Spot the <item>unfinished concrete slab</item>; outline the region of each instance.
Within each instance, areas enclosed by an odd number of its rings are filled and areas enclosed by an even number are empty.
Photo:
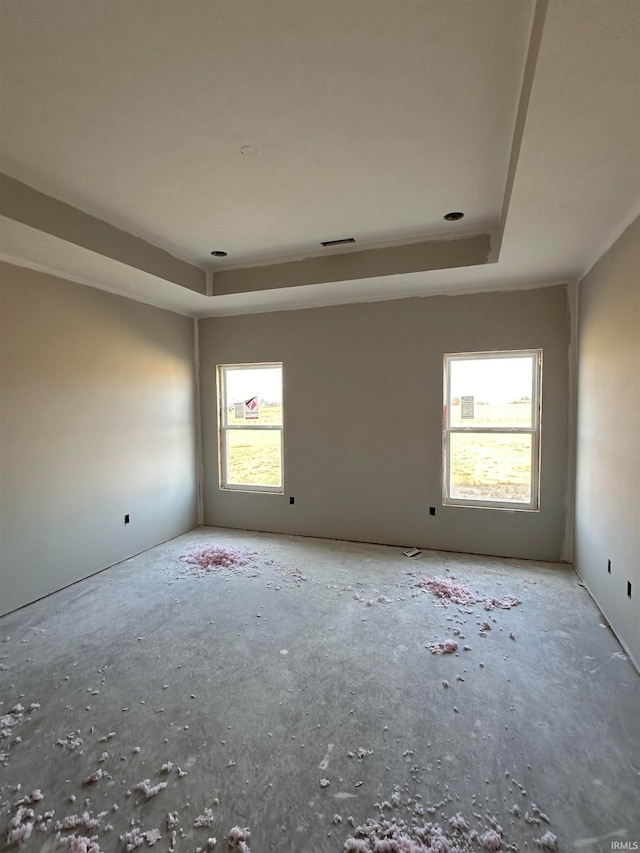
[[[0,712],[4,737],[0,742],[0,840],[12,832],[22,851],[55,850],[65,836],[96,837],[94,850],[146,849],[188,851],[214,849],[314,853],[349,850],[447,850],[425,825],[438,824],[451,849],[538,849],[556,835],[558,850],[611,851],[613,842],[640,842],[640,679],[570,566],[432,552],[409,559],[397,548],[202,527],[0,619]],[[179,558],[202,546],[230,549],[229,566],[210,572]],[[438,586],[419,582],[439,577],[465,586],[473,595],[459,604],[437,596]],[[375,846],[384,833],[414,846]],[[446,642],[456,643],[433,654],[428,646]],[[66,849],[92,850],[77,838]],[[506,595],[522,602],[504,607]]]

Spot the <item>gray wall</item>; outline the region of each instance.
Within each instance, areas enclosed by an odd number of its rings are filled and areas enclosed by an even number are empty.
[[[578,381],[575,552],[575,566],[619,637],[635,658],[636,665],[640,665],[640,219],[637,219],[601,259],[579,285]],[[632,598],[627,598],[627,580],[632,582]],[[612,562],[611,575],[607,571],[607,560]]]
[[[72,282],[0,263],[0,613],[7,612],[193,527],[196,523],[195,398],[193,320]],[[131,525],[124,527],[124,513],[130,513]]]
[[[201,390],[202,394],[205,522],[215,525],[528,558],[560,560],[564,532],[567,465],[569,316],[566,287],[561,286],[542,289],[408,300],[226,318],[210,318],[200,321]],[[544,348],[541,511],[534,513],[441,506],[441,479],[442,354],[446,352],[531,348]],[[219,490],[217,450],[216,363],[284,361],[285,449],[285,495],[227,492]],[[430,504],[438,509],[435,518],[427,515]],[[289,506],[289,495],[295,496],[295,506]]]

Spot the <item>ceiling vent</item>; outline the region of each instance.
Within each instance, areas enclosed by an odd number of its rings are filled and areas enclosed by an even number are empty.
[[[354,237],[350,237],[348,238],[344,238],[333,240],[326,241],[322,241],[321,244],[324,247],[330,247],[348,244],[357,242]]]

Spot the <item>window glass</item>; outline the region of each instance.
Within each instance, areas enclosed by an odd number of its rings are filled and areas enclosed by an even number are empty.
[[[282,370],[280,366],[263,368],[248,366],[246,367],[228,367],[224,369],[226,389],[226,425],[238,424],[258,426],[262,424],[271,424],[282,425]]]
[[[490,501],[529,503],[531,498],[532,435],[493,433],[487,434],[465,433],[452,433],[451,438],[450,498]]]
[[[228,455],[227,476],[229,485],[257,485],[271,487],[280,487],[282,483],[281,473],[282,467],[280,431],[256,430],[236,430],[228,432],[227,451]]]
[[[541,350],[448,354],[444,358],[443,463],[443,500],[444,504],[537,510],[539,505]]]
[[[220,488],[234,490],[283,492],[283,397],[282,364],[218,365],[218,383],[220,466]]]
[[[478,425],[491,426],[514,425],[532,426],[533,420],[532,399],[532,373],[534,366],[534,359],[530,357],[503,357],[452,360],[450,365],[451,381],[451,403],[450,424],[465,426]]]

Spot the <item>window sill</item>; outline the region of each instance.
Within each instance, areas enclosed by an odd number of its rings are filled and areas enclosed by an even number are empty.
[[[252,486],[243,487],[241,486],[229,486],[219,485],[219,491],[234,493],[248,494],[267,495],[284,495],[284,489],[277,489],[263,488]]]
[[[459,501],[455,501],[444,499],[443,506],[450,507],[458,507],[476,509],[481,509],[508,512],[516,512],[535,513],[540,512],[539,506],[500,505],[487,503]]]

